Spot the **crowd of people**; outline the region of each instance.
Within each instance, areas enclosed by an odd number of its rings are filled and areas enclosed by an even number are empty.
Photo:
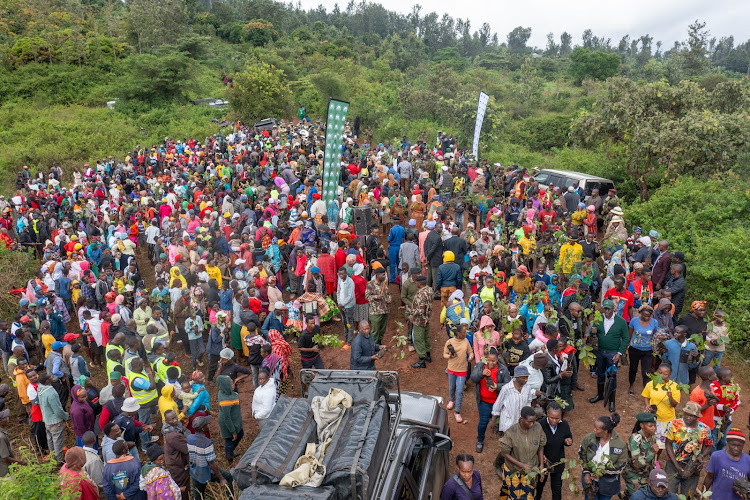
[[[483,453],[488,432],[500,435],[497,466],[502,478],[501,492],[485,492],[470,455],[457,456],[458,471],[444,486],[442,500],[540,498],[548,483],[554,500],[561,499],[566,449],[577,444],[581,487],[587,500],[671,498],[709,488],[717,499],[739,498],[732,490],[734,480],[748,476],[750,457],[742,452],[746,436],[731,421],[740,403],[739,388],[721,360],[729,338],[722,310],[706,321],[707,303],[695,300],[684,314],[687,267],[682,253],[672,250],[656,229],[627,231],[616,191],[585,190],[580,186],[540,186],[525,168],[473,161],[450,135],[374,144],[369,126],[362,139],[347,129],[342,152],[338,184],[333,194],[322,190],[325,125],[307,120],[262,130],[236,123],[227,134],[136,147],[120,159],[103,159],[72,173],[69,187],[59,166],[32,174],[24,165],[13,196],[0,199],[0,238],[7,249],[32,251],[41,263],[40,271],[18,291],[18,310],[10,324],[0,321],[0,349],[8,382],[0,387],[3,396],[18,393],[0,413],[0,475],[7,475],[17,456],[5,430],[15,409],[40,457],[50,452],[59,465],[62,484],[85,499],[200,499],[211,481],[233,492],[232,476],[219,466],[209,425],[215,418],[229,464],[245,435],[242,415],[249,413],[263,429],[279,396],[290,391],[295,341],[302,368],[325,368],[321,354],[326,338],[341,330],[338,348],[348,352],[351,370],[373,370],[396,335],[407,339],[415,371],[444,358],[449,397],[446,407],[460,424],[464,390],[474,383],[478,412],[476,452]],[[601,402],[606,410],[586,436],[574,436],[564,417],[576,409],[593,410]],[[618,434],[617,402],[639,395],[644,401],[631,432]],[[576,396],[586,375],[596,379],[596,393],[584,403]],[[240,402],[238,384],[252,384],[252,403]],[[109,381],[100,388],[92,374]],[[439,322],[438,351],[432,351]],[[405,326],[389,330],[395,319]],[[677,405],[688,398],[678,417]]]

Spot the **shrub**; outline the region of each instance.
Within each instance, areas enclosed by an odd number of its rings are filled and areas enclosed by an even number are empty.
[[[655,191],[649,201],[626,207],[626,218],[629,225],[641,225],[645,231],[655,229],[670,242],[670,251],[684,251],[688,270],[686,304],[697,299],[708,301],[710,308],[721,307],[728,313],[728,322],[734,340],[746,343],[749,338],[746,330],[750,307],[750,253],[746,252],[750,240],[750,230],[745,222],[750,211],[750,183],[744,178],[731,173],[705,180],[685,176]]]

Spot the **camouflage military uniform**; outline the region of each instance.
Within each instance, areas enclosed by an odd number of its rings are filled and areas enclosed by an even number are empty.
[[[653,450],[652,443],[656,443],[656,437],[654,436],[650,439],[645,436],[642,430],[631,435],[628,441],[628,445],[629,459],[622,473],[626,488],[623,499],[628,499],[636,490],[647,485],[649,474],[655,465],[656,455]]]

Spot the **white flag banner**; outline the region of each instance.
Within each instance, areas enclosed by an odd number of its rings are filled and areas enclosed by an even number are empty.
[[[478,151],[479,139],[484,117],[489,98],[489,95],[483,92],[480,92],[478,104],[477,112],[473,142],[472,152],[475,158],[478,159]]]

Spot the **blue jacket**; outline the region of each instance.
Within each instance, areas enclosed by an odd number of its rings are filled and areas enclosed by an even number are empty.
[[[375,361],[370,358],[379,351],[380,345],[376,343],[372,335],[366,336],[359,334],[353,339],[351,347],[350,370],[376,370]]]
[[[388,236],[389,248],[392,246],[396,247],[400,246],[403,242],[405,237],[405,232],[404,228],[400,225],[394,225],[391,229]]]
[[[684,362],[680,363],[681,353],[684,353],[683,357],[686,358],[689,351],[698,349],[693,343],[688,341],[686,346],[682,348],[680,343],[675,339],[669,339],[664,344],[667,350],[666,354],[664,355],[663,360],[669,361],[672,366],[672,372],[670,380],[683,384],[689,384],[689,369],[697,367],[697,361],[693,361],[689,363]]]
[[[436,290],[438,290],[442,287],[447,287],[454,286],[458,289],[462,288],[463,274],[461,267],[457,264],[453,262],[448,262],[440,265],[438,268]]]
[[[223,340],[220,329],[213,325],[210,330],[207,345],[207,350],[210,355],[214,356],[218,356],[223,348]]]
[[[111,460],[104,466],[103,473],[103,489],[108,500],[117,500],[117,494],[124,493],[126,500],[146,500],[147,496],[145,491],[140,490],[139,483],[140,479],[141,465],[138,459],[130,455],[126,455],[124,458]]]
[[[210,406],[210,399],[209,395],[208,390],[204,390],[195,398],[186,413],[187,416],[190,416],[197,411],[202,407],[205,407],[207,411]],[[203,388],[205,389],[205,386],[197,383],[191,383],[192,392],[196,392]]]
[[[285,330],[283,323],[277,318],[275,314],[269,313],[264,322],[261,328],[261,333],[264,338],[268,341],[268,334],[270,330],[277,330],[283,334]]]

